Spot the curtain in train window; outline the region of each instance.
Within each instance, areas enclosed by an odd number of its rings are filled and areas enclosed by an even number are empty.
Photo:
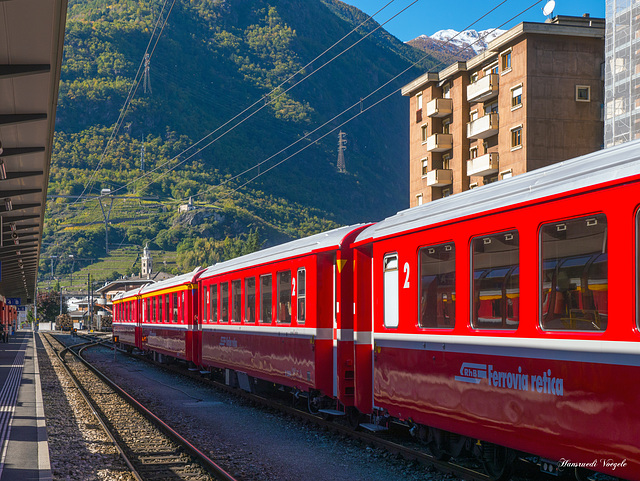
[[[228,284],[229,283],[225,282],[220,284],[221,291],[220,296],[221,294],[221,322],[229,322],[229,289]]]
[[[607,221],[605,214],[600,214],[543,225],[541,229],[542,274],[541,285],[541,325],[543,329],[552,330],[601,331],[606,330],[608,319]]]
[[[271,323],[273,314],[272,313],[272,278],[271,274],[270,274],[260,276],[260,322]]]
[[[245,278],[245,321],[251,323],[255,323],[255,309],[256,305],[255,286],[255,277]]]
[[[392,328],[398,327],[399,321],[399,294],[398,271],[398,258],[397,254],[392,254],[384,257],[383,263],[384,267],[384,323],[385,327]]]
[[[291,271],[277,272],[277,294],[278,303],[277,318],[278,322],[289,323],[291,322]]]
[[[210,319],[209,317],[210,322],[218,322],[218,294],[217,285],[209,285],[209,299]]]
[[[173,293],[172,304],[172,321],[177,323],[178,319],[178,293]]]
[[[297,273],[297,322],[303,324],[306,318],[306,272],[304,268],[300,268]]]
[[[480,329],[506,329],[513,330],[517,329],[519,321],[519,238],[517,230],[474,238],[472,244],[473,289],[472,298],[472,327]]]
[[[419,310],[420,314],[419,323],[420,327],[435,328],[453,328],[455,320],[455,247],[453,243],[437,245],[421,248],[419,252],[420,288]]]

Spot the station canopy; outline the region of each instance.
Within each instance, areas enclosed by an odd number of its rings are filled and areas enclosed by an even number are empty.
[[[60,74],[67,7],[65,0],[0,0],[0,140],[1,144],[0,163],[0,295],[10,298],[20,298],[22,304],[32,303],[34,299],[42,238]]]

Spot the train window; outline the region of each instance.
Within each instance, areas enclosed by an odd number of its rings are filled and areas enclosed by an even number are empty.
[[[171,320],[170,313],[170,303],[169,294],[165,294],[164,299],[164,316],[166,316],[162,319],[169,321]],[[177,322],[174,319],[173,322]]]
[[[206,287],[205,287],[203,291],[204,293],[201,298],[202,298],[202,304],[200,312],[201,312],[201,320],[202,324],[207,322],[207,317],[209,313],[208,304],[210,297],[210,295]]]
[[[245,322],[251,323],[255,323],[255,308],[256,304],[255,287],[255,277],[245,278]]]
[[[453,328],[455,320],[455,245],[451,243],[438,245],[421,248],[419,252],[420,291],[419,306],[420,311],[419,326],[427,328]]]
[[[271,323],[273,314],[272,307],[272,278],[271,274],[270,274],[260,276],[260,322]]]
[[[146,322],[150,322],[151,318],[151,314],[150,299],[148,299],[148,298],[144,300],[145,306],[146,316],[145,320]]]
[[[241,294],[241,280],[233,280],[231,283],[231,295],[232,313],[231,322],[241,322],[241,303],[242,299]]]
[[[173,294],[172,303],[172,321],[177,324],[178,318],[178,295],[175,291]]]
[[[301,324],[305,322],[306,318],[306,271],[303,267],[297,270],[297,322]]]
[[[225,282],[220,284],[221,292],[221,322],[229,322],[229,291],[228,284],[229,283]]]
[[[153,322],[156,322],[157,320],[156,302],[156,298],[154,296],[152,299],[152,308],[151,317]]]
[[[607,328],[608,314],[607,221],[604,214],[579,218],[542,225],[540,236],[542,257],[541,295],[540,300],[541,318],[541,327],[546,330],[603,331]]]
[[[277,318],[278,322],[287,323],[291,323],[291,271],[277,272],[277,293],[278,305]]]
[[[164,322],[165,318],[164,320],[163,312],[164,314],[163,307],[163,296],[159,296],[158,299],[158,311],[159,309],[158,317],[158,321],[160,322]]]
[[[513,330],[517,329],[519,321],[519,236],[517,231],[510,231],[472,239],[473,298],[472,311],[472,327],[479,329],[502,329]]]
[[[384,323],[385,327],[392,328],[398,327],[399,321],[399,298],[398,269],[398,258],[397,254],[392,254],[384,257],[383,263],[384,267]]]
[[[217,285],[209,285],[209,314],[210,312],[209,321],[212,322],[218,322],[218,292]]]

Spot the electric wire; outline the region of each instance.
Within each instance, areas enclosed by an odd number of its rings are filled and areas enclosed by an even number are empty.
[[[163,19],[163,13],[168,0],[164,0],[163,6],[156,22],[144,54],[137,71],[134,80],[121,110],[118,118],[104,149],[100,159],[90,178],[85,185],[83,191],[72,204],[77,203],[82,197],[91,184],[95,176],[103,162],[107,152],[113,140],[117,134],[127,113],[132,100],[136,93],[143,76],[139,74],[143,69],[145,58],[153,41],[155,33],[161,20]],[[159,41],[175,3],[175,0],[173,0],[169,11],[164,19],[160,32],[152,49],[149,59],[151,58]]]

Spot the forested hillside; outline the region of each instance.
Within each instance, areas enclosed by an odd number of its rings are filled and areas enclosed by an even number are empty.
[[[429,58],[369,98],[369,94],[419,59],[425,54],[404,44],[381,29],[323,68],[323,64],[379,25],[371,21],[323,57],[317,59],[282,88],[278,86],[368,17],[360,11],[336,0],[193,0],[187,1],[69,0],[68,16],[49,192],[53,195],[95,195],[107,187],[115,193],[109,236],[110,246],[130,246],[134,251],[148,242],[153,249],[177,253],[175,270],[182,270],[339,225],[380,219],[408,205],[408,101],[398,93],[372,108],[368,108],[430,67]],[[48,205],[41,273],[49,274],[48,256],[68,254],[94,259],[105,257],[103,215],[97,200],[54,198]],[[117,134],[107,147],[157,21],[171,7],[171,13],[150,62],[147,89],[140,83]],[[336,169],[338,132],[315,140],[362,110],[363,114],[340,128],[347,133],[346,173]],[[192,196],[196,209],[179,215],[177,208]],[[329,121],[327,125],[295,145],[291,144]],[[287,93],[285,88],[315,72]],[[224,125],[256,101],[256,106]],[[59,264],[55,273],[74,268]],[[189,146],[208,135],[196,149]],[[275,166],[302,148],[306,150]]]

